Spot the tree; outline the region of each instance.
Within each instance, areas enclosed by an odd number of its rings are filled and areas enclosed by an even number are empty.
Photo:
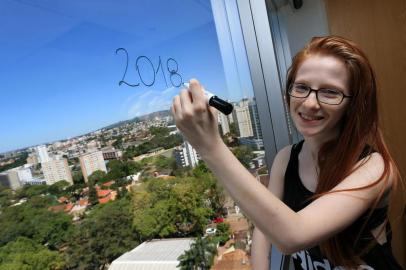
[[[26,160],[28,156],[28,153],[24,152],[17,158],[12,163],[1,166],[0,167],[0,172],[8,170],[12,168],[15,168],[23,165],[26,164]]]
[[[29,198],[43,194],[46,194],[48,190],[48,186],[44,184],[40,184],[42,185],[26,185],[22,187],[24,188],[19,189],[16,193],[16,198],[19,199],[26,197]]]
[[[176,134],[165,136],[163,136],[162,133],[158,132],[151,140],[144,142],[141,144],[135,147],[131,147],[127,148],[125,154],[124,152],[124,157],[127,159],[144,154],[154,149],[161,148],[167,149],[180,145],[183,141],[182,135]]]
[[[213,211],[206,206],[201,190],[197,188],[195,182],[198,180],[191,178],[181,178],[172,180],[151,179],[146,183],[143,191],[139,191],[134,194],[134,227],[139,232],[141,239],[145,240],[157,237],[170,237],[189,236],[201,234],[205,225],[207,224],[207,220],[213,215]]]
[[[239,134],[238,129],[237,123],[233,122],[232,124],[231,122],[229,126],[230,134],[233,138],[234,137],[238,137]]]
[[[108,170],[108,172],[106,176],[104,177],[106,181],[118,179],[123,177],[127,176],[127,171],[126,173],[127,168],[126,167],[126,163],[118,160],[112,160],[107,164]]]
[[[113,147],[121,149],[123,148],[123,137],[121,136],[117,136],[116,138],[115,136],[115,140],[113,144],[112,145]]]
[[[30,199],[25,203],[17,206],[5,208],[1,215],[0,222],[0,247],[8,243],[15,240],[20,236],[30,238],[39,244],[46,245],[51,249],[55,250],[64,245],[69,238],[73,230],[72,222],[70,216],[64,213],[55,213],[48,210],[50,197],[43,197],[37,196]]]
[[[176,162],[174,158],[169,158],[162,155],[159,155],[159,156],[155,158],[154,163],[156,166],[158,170],[169,169],[172,167],[173,162]]]
[[[202,178],[207,177],[210,172],[209,168],[208,168],[204,162],[200,160],[198,164],[193,170],[193,175],[198,178]]]
[[[0,184],[0,210],[2,207],[6,207],[12,204],[12,202],[11,202],[13,198],[13,193],[11,189]]]
[[[155,136],[165,137],[169,135],[169,129],[166,127],[151,127],[149,130],[152,135]]]
[[[98,197],[94,182],[89,179],[88,185],[89,189],[89,202],[91,205],[95,205],[99,203],[98,198]]]
[[[217,242],[221,245],[223,245],[229,240],[231,233],[230,225],[228,223],[222,222],[217,224],[217,228],[216,235],[214,238],[216,242]]]
[[[74,185],[80,184],[84,184],[85,183],[83,175],[81,171],[74,171],[72,175]]]
[[[23,237],[18,237],[15,241],[11,242],[4,246],[0,248],[0,270],[40,269],[47,270],[45,269],[54,270],[59,269],[63,269],[65,265],[65,262],[62,256],[56,251],[51,251],[42,245],[37,243],[33,240]]]
[[[117,199],[121,199],[126,197],[129,193],[127,189],[125,187],[121,187],[116,189],[117,191]]]
[[[268,173],[268,168],[265,166],[264,166],[260,168],[257,173],[258,173],[258,175],[268,174],[269,172]]]
[[[213,263],[215,255],[217,255],[217,248],[215,243],[209,238],[205,238],[197,237],[194,243],[192,243],[190,249],[183,254],[178,257],[179,263],[177,267],[180,267],[181,270],[209,270]]]
[[[246,145],[241,145],[236,147],[232,150],[232,151],[239,161],[247,168],[249,168],[253,158],[255,157],[253,153],[252,148]]]
[[[195,177],[196,181],[193,181],[196,187],[199,191],[198,192],[202,194],[203,200],[210,203],[210,207],[214,212],[215,216],[221,215],[223,211],[223,206],[225,201],[224,190],[223,188],[215,178],[203,161],[199,161],[199,164],[193,170],[193,174]]]
[[[126,164],[127,174],[128,172],[127,176],[130,175],[132,175],[142,170],[142,166],[139,162],[131,161],[127,161]]]
[[[59,197],[67,193],[65,190],[66,190],[66,188],[70,186],[70,183],[64,180],[62,180],[55,183],[48,187],[48,191],[49,193],[58,197]]]
[[[96,206],[82,224],[78,225],[78,229],[73,236],[66,252],[67,254],[69,268],[78,269],[101,269],[125,252],[134,248],[139,244],[137,234],[132,227],[133,214],[132,213],[130,200],[125,198],[117,200],[108,204]]]
[[[98,183],[102,183],[106,181],[106,180],[108,181],[107,177],[106,179],[106,174],[105,172],[100,170],[95,170],[88,178],[88,182],[93,182],[94,184]]]

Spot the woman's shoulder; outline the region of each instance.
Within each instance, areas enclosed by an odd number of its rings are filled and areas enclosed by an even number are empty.
[[[273,162],[271,171],[275,172],[273,173],[281,177],[283,177],[285,173],[287,166],[289,162],[293,145],[288,145],[279,150],[274,159]]]
[[[291,153],[292,149],[293,148],[294,148],[296,144],[292,144],[284,147],[280,150],[278,152],[276,156],[275,157],[274,162],[277,161],[284,164],[287,164],[290,158]]]
[[[287,166],[289,162],[292,146],[293,145],[288,145],[279,150],[275,157],[273,161],[271,170],[270,171],[270,178],[268,186],[268,189],[276,196],[280,199],[284,198],[283,197],[284,181],[284,177],[286,170]]]
[[[380,179],[383,174],[385,174],[387,178],[385,182],[385,189],[387,190],[391,188],[395,174],[393,168],[393,164],[390,163],[385,165],[385,161],[383,157],[380,153],[375,151],[371,151],[366,155],[362,156],[362,159],[359,160],[355,168],[360,168],[362,173],[367,176],[372,176],[371,179]],[[385,173],[387,169],[388,173]],[[388,168],[384,167],[388,166]],[[374,180],[369,180],[372,181]]]
[[[299,154],[295,152],[300,152],[302,146],[304,141],[303,140],[298,142],[297,143],[288,145],[279,150],[274,159],[273,163],[275,164],[275,163],[285,169],[288,164],[291,157],[293,153]]]
[[[373,152],[359,161],[355,166],[351,174],[338,184],[333,190],[355,189],[354,192],[360,193],[360,196],[365,198],[372,199],[379,195],[382,190],[390,190],[393,180],[393,174],[389,163],[389,168],[387,168],[387,164],[381,154],[377,152]]]

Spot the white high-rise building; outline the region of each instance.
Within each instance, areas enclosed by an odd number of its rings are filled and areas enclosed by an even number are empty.
[[[68,165],[67,159],[63,158],[58,159],[50,160],[49,161],[41,163],[42,169],[46,183],[46,184],[51,185],[59,181],[64,180],[72,184],[73,184],[73,180],[72,176],[71,171]]]
[[[176,149],[175,149],[174,153],[175,157],[177,163],[183,167],[185,167],[189,166],[193,168],[193,167],[197,166],[198,163],[200,159],[200,157],[196,151],[191,144],[185,141],[182,146]]]
[[[38,160],[40,163],[47,162],[51,160],[49,156],[47,151],[47,147],[44,145],[40,145],[35,148],[37,154]]]
[[[240,138],[251,137],[254,135],[250,113],[249,104],[250,106],[250,100],[245,98],[246,99],[243,99],[234,106],[233,116],[234,120],[237,124],[239,136]]]
[[[8,170],[8,171],[0,173],[0,182],[1,184],[14,190],[15,190],[23,186],[23,184],[20,180],[18,176],[18,173],[14,170]]]
[[[14,190],[15,190],[21,187],[25,184],[29,182],[33,179],[31,171],[29,167],[25,167],[21,166],[21,167],[14,168],[6,171],[2,173],[0,173],[0,183]]]
[[[0,173],[0,183],[14,190],[15,190],[21,187],[26,184],[32,185],[33,184],[40,184],[42,183],[41,179],[37,179],[33,178],[31,168],[32,166],[26,164],[26,165],[11,169],[6,171],[2,173]]]
[[[94,172],[98,170],[99,170],[103,171],[107,173],[107,169],[104,160],[102,151],[97,151],[95,152],[89,153],[84,155],[79,158],[82,172],[85,182],[88,182],[88,176],[89,176]]]
[[[13,169],[17,171],[18,176],[20,180],[23,184],[28,183],[29,183],[34,180],[33,179],[31,168],[28,164],[28,166],[23,166]]]
[[[230,132],[229,121],[229,117],[221,113],[218,113],[218,121],[220,125],[221,129],[222,135],[224,135]]]

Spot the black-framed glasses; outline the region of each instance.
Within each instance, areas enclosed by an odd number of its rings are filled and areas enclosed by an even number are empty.
[[[291,97],[300,98],[307,98],[310,94],[310,93],[314,91],[316,93],[316,97],[318,101],[318,102],[330,105],[337,105],[341,104],[344,98],[349,98],[353,96],[346,95],[342,92],[339,90],[326,88],[314,89],[304,84],[291,84],[293,85],[289,88],[288,92]]]

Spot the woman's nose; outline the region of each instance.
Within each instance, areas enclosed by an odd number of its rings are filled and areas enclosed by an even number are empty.
[[[308,97],[307,97],[303,103],[303,105],[307,106],[308,107],[313,109],[317,109],[320,108],[320,105],[318,101],[316,92],[311,92]]]

